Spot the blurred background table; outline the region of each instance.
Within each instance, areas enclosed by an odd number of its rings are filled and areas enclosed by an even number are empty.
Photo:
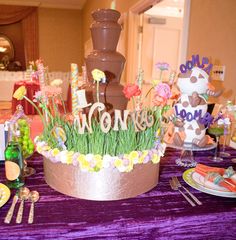
[[[11,204],[15,191],[13,191],[10,200],[1,208],[0,215],[0,240],[27,239],[126,239],[200,239],[235,239],[236,225],[236,198],[231,198],[219,197],[203,193],[188,187],[203,204],[202,206],[191,207],[189,204],[178,191],[173,191],[169,184],[170,177],[177,176],[183,185],[188,186],[182,179],[182,175],[186,168],[180,167],[175,164],[176,156],[180,155],[180,150],[172,149],[168,148],[165,155],[161,160],[160,169],[160,180],[157,186],[153,190],[134,198],[116,201],[91,201],[79,199],[67,196],[55,191],[46,184],[43,173],[43,157],[36,152],[27,163],[36,169],[36,174],[26,179],[26,185],[31,190],[37,190],[40,194],[40,200],[35,205],[35,221],[33,225],[27,224],[30,202],[26,200],[22,224],[15,224],[16,214],[19,207],[19,203],[17,204],[11,224],[4,224],[4,219]],[[231,162],[231,158],[225,158],[223,162],[217,164],[208,160],[208,156],[213,155],[212,151],[197,152],[196,161],[212,166],[227,167],[231,165],[235,168],[236,164]],[[0,167],[0,182],[4,182],[4,166]],[[232,157],[236,157],[236,151],[231,148],[225,149],[230,152]]]
[[[40,86],[38,82],[36,81],[19,81],[14,84],[14,86],[12,96],[14,93],[19,87],[24,86],[25,86],[27,91],[26,95],[29,99],[33,101],[34,96],[36,92],[40,90]],[[29,115],[33,115],[37,114],[37,112],[33,106],[27,101],[24,99],[19,101],[16,99],[12,97],[12,113],[14,113],[18,104],[20,104],[23,106],[25,114]]]

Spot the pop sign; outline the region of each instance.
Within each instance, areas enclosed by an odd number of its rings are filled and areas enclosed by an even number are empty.
[[[185,73],[189,70],[190,70],[195,66],[196,66],[203,69],[203,70],[209,74],[213,66],[213,65],[209,63],[209,59],[207,57],[203,57],[201,63],[200,62],[199,55],[192,55],[192,60],[189,60],[185,63],[187,64],[182,64],[180,65],[180,69],[181,73]]]

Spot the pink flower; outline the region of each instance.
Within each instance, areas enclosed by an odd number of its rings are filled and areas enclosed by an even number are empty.
[[[125,95],[125,97],[129,99],[135,96],[139,96],[141,95],[141,91],[138,85],[134,84],[128,84],[128,85],[124,87],[123,92]]]
[[[36,102],[40,102],[42,100],[43,96],[42,91],[37,91],[34,96],[34,97],[33,101]]]
[[[159,83],[155,88],[155,95],[157,95],[167,100],[168,99],[171,97],[171,90],[169,85],[165,83]]]

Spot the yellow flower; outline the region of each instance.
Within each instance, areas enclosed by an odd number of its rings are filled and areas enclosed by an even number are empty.
[[[139,155],[137,151],[133,151],[129,153],[129,159],[136,162],[135,159],[136,161],[139,157]]]
[[[38,145],[37,145],[36,149],[38,153],[41,153],[42,151],[42,146]]]
[[[73,151],[69,151],[68,153],[67,151],[66,160],[67,165],[68,164],[72,164],[73,160],[73,156],[74,152]]]
[[[60,79],[55,79],[49,84],[52,86],[58,87],[64,82]]]
[[[44,146],[42,146],[42,151],[46,151],[50,150],[50,147],[46,145]]]
[[[96,154],[95,156],[94,154],[94,159],[96,162],[96,167],[100,169],[101,167],[102,169],[102,156],[98,154]]]
[[[78,156],[77,160],[79,161],[81,169],[84,170],[89,170],[90,168],[89,162],[87,161],[85,156],[86,155],[82,154]]]
[[[152,157],[152,162],[155,164],[160,162],[160,156],[156,154],[153,154]]]
[[[27,91],[25,87],[26,86],[22,86],[18,88],[13,95],[13,97],[17,99],[18,100],[22,100],[24,96],[25,96]]]
[[[51,153],[53,157],[54,157],[60,153],[60,150],[57,148],[53,148],[55,149],[52,149]]]
[[[129,164],[126,169],[126,172],[131,172],[129,171],[133,170],[133,162],[131,161],[129,161]]]
[[[120,167],[124,164],[123,163],[121,159],[116,159],[114,163],[115,167],[119,168]]]
[[[80,154],[77,159],[79,162],[86,161],[85,155],[84,154]]]
[[[89,162],[85,160],[85,161],[80,162],[81,169],[84,170],[88,170],[86,171],[90,170],[90,166]]]
[[[102,81],[101,80],[106,78],[105,73],[103,71],[96,69],[95,68],[92,72],[93,79],[98,82]]]
[[[153,85],[155,86],[161,81],[157,79],[153,79],[152,82]]]
[[[142,151],[142,154],[138,160],[138,163],[141,163],[139,164],[143,163],[144,159],[148,154],[148,152],[149,151],[146,150]]]

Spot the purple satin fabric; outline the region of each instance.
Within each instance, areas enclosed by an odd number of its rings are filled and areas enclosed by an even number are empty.
[[[0,209],[0,239],[79,239],[179,239],[235,239],[236,235],[236,199],[218,197],[202,193],[189,187],[192,193],[196,195],[203,204],[194,208],[190,206],[178,192],[171,190],[169,183],[169,179],[173,176],[178,176],[183,185],[188,186],[184,182],[181,177],[185,169],[175,165],[175,159],[180,155],[180,151],[168,148],[165,157],[161,159],[160,178],[158,186],[149,192],[141,195],[135,198],[123,200],[102,202],[94,201],[82,200],[66,196],[51,189],[45,182],[43,172],[42,156],[36,153],[32,157],[29,162],[29,165],[34,167],[38,171],[36,175],[29,177],[26,181],[26,186],[33,190],[39,191],[40,195],[40,199],[35,206],[35,223],[31,225],[27,224],[30,202],[25,202],[25,209],[22,224],[16,224],[16,210],[18,210],[19,202],[16,208],[14,214],[11,224],[4,224],[4,218],[12,202],[14,191],[9,201]],[[220,164],[215,164],[205,157],[212,155],[212,151],[196,152],[196,160],[201,163],[213,166],[227,167],[232,165],[236,170],[236,165],[227,158]],[[0,171],[0,179],[4,184],[4,166],[2,165]],[[236,151],[232,149],[229,148],[225,149],[232,154],[232,157],[236,157]]]

